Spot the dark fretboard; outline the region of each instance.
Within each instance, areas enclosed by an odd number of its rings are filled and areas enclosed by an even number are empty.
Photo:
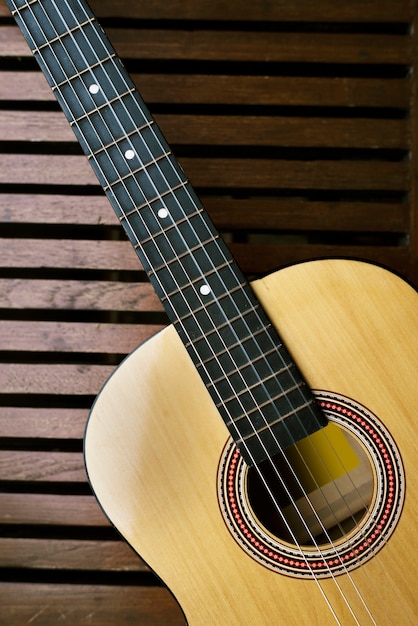
[[[258,463],[325,425],[326,421],[298,370],[217,231],[204,210],[190,184],[87,4],[80,0],[29,0],[6,0],[65,114],[168,313],[235,441],[248,464]]]

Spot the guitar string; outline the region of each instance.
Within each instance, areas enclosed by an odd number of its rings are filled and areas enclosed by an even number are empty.
[[[54,52],[54,54],[55,54],[55,53]]]
[[[370,616],[372,619],[374,618],[370,615]],[[147,174],[148,176],[148,171]],[[363,603],[364,605],[364,600]],[[366,608],[368,611],[367,607]],[[83,34],[84,34],[84,33],[83,32]],[[122,130],[123,130],[123,129],[122,128]],[[157,191],[157,190],[156,189],[156,191]],[[139,243],[139,242],[138,241],[138,243]],[[370,614],[370,613],[369,612],[369,614]],[[373,619],[373,621],[374,621],[374,620]]]
[[[53,51],[53,53],[55,55],[55,52]],[[51,48],[53,50],[52,47]],[[77,70],[77,68],[75,68]],[[48,19],[50,19],[48,18]],[[48,16],[47,16],[48,17]],[[36,19],[36,18],[35,19]],[[52,24],[51,25],[52,25]]]
[[[55,52],[53,51],[54,56],[55,56]],[[75,69],[76,69],[76,68],[75,67]]]
[[[333,514],[333,512],[331,508],[330,504],[329,507],[332,514]],[[343,532],[343,529],[341,528],[341,531]],[[86,15],[87,18],[87,15]],[[92,50],[93,50],[93,47]],[[238,312],[238,309],[237,312]],[[96,57],[97,58],[97,57]],[[273,373],[273,372],[272,372]],[[348,508],[348,507],[347,507]],[[335,517],[335,516],[334,517]],[[335,518],[336,519],[336,518]],[[353,519],[354,519],[354,518]]]
[[[330,511],[331,515],[334,515],[335,520],[338,525],[339,525],[339,523],[330,504],[329,504],[327,500],[328,507]],[[351,515],[351,511],[349,511],[349,508],[347,504],[347,509],[350,513]],[[343,530],[341,527],[341,531],[343,534]],[[353,514],[352,517],[355,522]],[[273,373],[275,372],[271,371],[272,374],[275,374]],[[309,472],[309,468],[307,468],[308,470]],[[237,311],[238,313],[238,310]],[[304,463],[304,460],[303,461]]]
[[[334,518],[336,526],[339,527],[342,534],[344,533],[343,529],[339,521],[336,516],[334,511],[326,496],[323,494],[324,501],[328,508],[330,513]],[[347,512],[351,517],[354,523],[356,522],[354,515],[351,510],[349,505],[348,505],[344,495],[340,491],[338,485],[336,490],[338,490],[342,500],[345,502],[346,506]],[[328,469],[324,463],[322,458],[320,461],[323,465],[323,469],[328,475],[330,479],[331,477]],[[308,472],[310,471],[308,466],[298,450],[297,451],[301,460],[301,462],[305,464]],[[318,486],[319,492],[323,493],[321,488]],[[312,442],[309,440],[309,445],[313,446]],[[272,376],[275,372],[271,369]],[[239,313],[238,308],[236,313]],[[332,443],[329,444],[332,446]]]

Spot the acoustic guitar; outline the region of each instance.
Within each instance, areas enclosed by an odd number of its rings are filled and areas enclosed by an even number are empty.
[[[389,271],[362,261],[337,259],[300,263],[248,284],[216,230],[87,4],[80,0],[6,0],[167,311],[172,324],[136,350],[119,367],[101,391],[90,414],[85,435],[85,460],[90,483],[103,509],[120,533],[171,589],[191,626],[353,625],[404,626],[418,623],[418,472],[417,449],[418,296],[412,288]]]

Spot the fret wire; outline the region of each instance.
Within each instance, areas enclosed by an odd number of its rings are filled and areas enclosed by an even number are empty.
[[[264,384],[270,380],[274,380],[275,376],[280,376],[286,372],[290,371],[294,366],[293,362],[288,364],[283,365],[281,369],[268,376],[263,377],[263,379],[252,385],[247,384],[244,390],[242,391],[246,391],[251,388],[254,387],[261,382]],[[223,375],[212,381],[208,385],[209,387],[216,386],[221,382],[236,374],[242,373],[244,369],[248,367],[247,365],[240,367],[236,367],[236,368],[223,373]],[[260,355],[259,359],[253,359],[254,363],[263,358]],[[238,395],[242,392],[237,392],[233,395]],[[227,399],[229,400],[233,397],[231,397]],[[274,353],[273,349],[271,353]],[[226,351],[228,354],[229,350]],[[297,387],[299,384],[297,382]]]
[[[255,436],[272,428],[276,425],[281,423],[290,417],[296,415],[305,408],[309,408],[316,400],[308,400],[303,404],[296,409],[291,410],[285,414],[282,415],[276,420],[267,424],[260,428],[257,428],[256,432],[253,432],[243,437],[241,441],[245,441]],[[256,412],[257,408],[250,412]],[[247,416],[251,413],[246,413]]]
[[[252,340],[260,334],[264,333],[264,329],[260,329],[260,330],[251,335],[243,338],[239,341],[234,344],[230,345],[222,351],[216,352],[216,356],[219,358],[245,343]],[[263,358],[263,355],[267,357],[276,353],[276,349],[274,347],[269,351],[267,351],[257,357],[252,359],[254,363]],[[272,379],[275,375],[279,375],[283,372],[288,370],[291,366],[287,365],[281,370],[276,371],[268,377]],[[207,359],[203,359],[201,363],[202,365],[206,365],[215,358],[213,357],[208,357]],[[237,392],[238,396],[241,392]],[[231,398],[227,398],[226,401],[229,399]]]
[[[249,384],[246,388],[239,391],[235,394],[229,397],[224,399],[224,403],[227,404],[236,398],[245,395],[249,390],[253,391],[263,384],[269,381],[274,379],[274,374],[262,379],[263,380],[252,384]],[[288,393],[290,393],[300,388],[304,384],[301,382],[299,382],[294,385],[279,393],[271,397],[271,401],[273,402],[282,398]],[[260,409],[264,406],[268,404],[268,402],[260,403],[257,405]],[[282,369],[282,373],[290,370],[290,366]],[[277,372],[277,376],[280,376],[280,372]]]
[[[111,188],[120,183],[131,178],[135,178],[136,175],[143,172],[160,161],[167,158],[172,153],[168,153],[159,156],[133,170],[130,170],[129,173],[119,177],[119,178],[102,188],[106,191]],[[87,157],[96,161],[96,155],[91,155]],[[119,140],[113,144],[117,147],[121,140]],[[123,136],[122,140],[126,138]]]
[[[161,229],[161,232],[168,233],[173,230],[176,230],[178,226],[189,223],[192,218],[200,215],[204,212],[204,208],[193,208],[192,212],[184,215],[181,219],[175,220],[171,223],[165,227]],[[124,218],[127,218],[136,214],[143,209],[150,208],[150,205],[148,203],[141,206],[125,213]],[[173,190],[171,189],[163,193],[165,194],[160,197],[154,200],[158,200],[163,197],[170,193]],[[150,236],[149,239],[141,239],[141,242],[146,243],[154,238]],[[216,236],[211,238],[211,240],[217,240],[221,237],[217,233]]]
[[[169,266],[179,262],[185,257],[191,254],[188,252],[184,252],[179,254],[179,255],[172,259],[168,259],[164,265],[154,268],[150,273],[151,275],[158,274]],[[228,261],[219,265],[205,273],[200,276],[197,280],[202,280],[202,278],[209,278],[212,274],[216,274],[220,270],[227,268],[231,265],[232,261]],[[199,247],[203,249],[204,245],[199,246],[195,246],[193,251],[196,251]],[[228,294],[221,294],[216,298],[226,297]],[[169,298],[171,294],[167,294],[166,298]],[[204,304],[202,308],[207,308]],[[238,286],[241,287],[241,285]]]
[[[262,448],[266,449],[265,448],[264,444],[263,444],[260,439],[260,443],[262,447]],[[328,603],[329,604],[327,596],[323,594],[324,596],[324,598]],[[343,593],[343,597],[345,600],[345,597]],[[28,3],[31,4],[33,4],[33,2]],[[308,568],[309,566],[307,562]]]
[[[254,305],[242,313],[238,313],[235,317],[229,318],[223,324],[219,324],[214,328],[205,332],[206,338],[212,334],[217,333],[221,330],[229,327],[234,324],[234,322],[239,320],[249,314],[254,312],[260,308],[259,304]],[[187,349],[191,343],[192,344],[201,339],[199,338],[197,339],[192,339],[189,343],[184,345]],[[179,320],[185,320],[193,313],[189,313],[189,314],[179,317]],[[233,291],[238,291],[242,290],[242,284],[239,284]],[[278,345],[274,344],[272,350],[277,352],[277,346]],[[203,304],[200,310],[205,310],[207,305]],[[264,353],[260,353],[261,358]],[[251,336],[255,333],[251,332]],[[227,297],[228,293],[224,295]],[[227,346],[225,350],[228,350]],[[232,290],[230,291],[232,294]],[[197,310],[194,312],[198,312]]]
[[[125,97],[133,94],[137,90],[133,87],[123,93],[118,95],[102,104],[94,107],[91,111],[87,112],[81,116],[70,121],[70,125],[78,125],[82,121],[90,118],[93,113],[100,112],[104,109],[111,107],[111,105],[118,101],[120,101]]]
[[[129,140],[131,137],[135,137],[138,133],[146,129],[151,127],[154,122],[152,121],[143,124],[142,126],[134,130],[127,133],[121,137],[114,140],[114,141],[110,142],[99,149],[91,153],[88,158],[94,157],[103,152],[108,150],[113,147],[118,145],[118,143],[127,139]]]
[[[177,294],[187,287],[192,287],[201,282],[206,278],[213,274],[217,274],[219,269],[221,269],[221,266],[214,268],[206,273],[195,278],[191,279],[186,283],[181,286],[179,285],[177,289],[170,292],[165,295],[162,299],[163,301],[170,300]],[[202,304],[202,306],[189,312],[186,316],[179,316],[179,320],[180,319],[184,320],[191,315],[195,315],[199,310],[204,310],[208,307],[206,304]],[[229,290],[223,294],[221,294],[216,296],[216,301],[223,297],[224,298],[229,298],[232,291]],[[243,284],[239,284],[235,289],[236,290],[242,289]],[[224,262],[223,267],[226,267],[231,264],[225,263]],[[177,259],[173,259],[172,263],[178,260]],[[218,327],[214,328],[215,333]]]
[[[174,187],[168,189],[157,196],[146,202],[136,207],[129,211],[126,211],[122,217],[118,218],[121,220],[131,216],[142,211],[147,208],[151,209],[152,205],[157,202],[163,199],[177,191],[185,187],[190,184],[189,180],[180,183]],[[196,207],[194,211],[191,215],[198,214],[204,212],[204,208],[198,208]],[[187,220],[186,216],[183,220]]]
[[[77,31],[84,30],[85,26],[93,23],[97,21],[94,17],[87,20],[81,24],[77,25],[66,31],[60,35],[58,35],[53,39],[49,40],[44,44],[35,48],[32,52],[34,54],[38,52],[41,53],[43,49],[50,47],[53,43],[60,42],[64,39],[63,38],[68,36],[72,34]],[[84,71],[86,71],[90,68],[88,68]]]
[[[219,334],[219,331],[224,328],[231,327],[235,321],[242,319],[244,315],[254,312],[259,307],[254,307],[242,313],[237,315],[233,318],[229,318],[222,324],[216,325],[211,329],[203,332],[203,337],[209,337],[213,334]],[[207,309],[207,304],[203,303],[200,307],[189,311],[187,314],[179,315],[178,317],[178,321],[173,322],[174,325],[185,321],[196,314]],[[217,301],[228,298],[234,293],[242,290],[243,284],[239,284],[235,287],[230,289],[223,294],[220,294],[216,299]],[[193,344],[201,339],[201,337],[189,340],[190,342],[184,344],[186,348]],[[203,362],[201,360],[197,367],[201,366]],[[228,351],[228,347],[225,346],[225,350]],[[240,343],[239,338],[236,342]],[[174,295],[174,291],[172,295]]]
[[[90,71],[103,66],[103,64],[117,58],[116,52],[105,57],[92,65],[77,73],[69,77],[52,87],[53,91],[73,82],[75,79],[80,78],[87,74],[92,73]],[[46,47],[49,44],[45,44]]]
[[[256,406],[251,409],[248,409],[243,413],[226,422],[227,426],[230,426],[233,421],[236,426],[242,419],[246,419],[253,414],[258,412],[262,413],[262,409],[270,405],[268,400],[264,402],[261,402]],[[307,401],[304,405],[299,406],[295,409],[285,415],[281,414],[276,420],[268,422],[264,426],[257,428],[257,432],[261,432],[265,429],[273,426],[281,422],[288,417],[297,413],[302,409],[307,407],[311,401]],[[292,388],[271,398],[272,403],[273,402],[284,399],[287,393],[297,390],[301,386],[301,382]],[[238,396],[248,392],[248,390],[244,390],[241,394],[236,394]],[[227,405],[229,401],[225,400],[224,404]],[[216,405],[219,410],[221,406]]]
[[[118,204],[117,200],[115,197],[116,203],[117,204]],[[87,112],[86,115],[88,115]],[[37,19],[36,17],[35,19]]]
[[[167,266],[171,265],[176,262],[179,262],[185,258],[191,256],[199,250],[203,250],[211,243],[217,242],[219,235],[217,235],[199,243],[180,253],[176,253],[176,256],[167,260],[165,264],[157,267],[153,267],[150,273],[152,275],[156,274],[167,268]],[[145,245],[148,243],[154,242],[157,237],[163,234],[168,234],[171,232],[176,232],[173,224],[170,228],[164,229],[152,236],[145,240],[141,240],[141,244]],[[200,275],[200,279],[207,277],[225,267],[230,266],[233,261],[229,260],[218,266],[216,266],[203,275]],[[170,297],[171,293],[167,293],[167,297]],[[188,220],[184,220],[186,223]]]

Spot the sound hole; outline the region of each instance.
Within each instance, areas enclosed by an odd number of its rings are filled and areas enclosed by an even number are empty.
[[[254,516],[269,534],[278,539],[294,545],[316,546],[334,543],[350,534],[361,522],[371,507],[374,491],[374,475],[369,457],[362,445],[352,434],[337,424],[331,422],[327,427],[286,450],[284,454],[262,463],[258,468],[251,468],[247,474],[246,484],[248,500]]]

